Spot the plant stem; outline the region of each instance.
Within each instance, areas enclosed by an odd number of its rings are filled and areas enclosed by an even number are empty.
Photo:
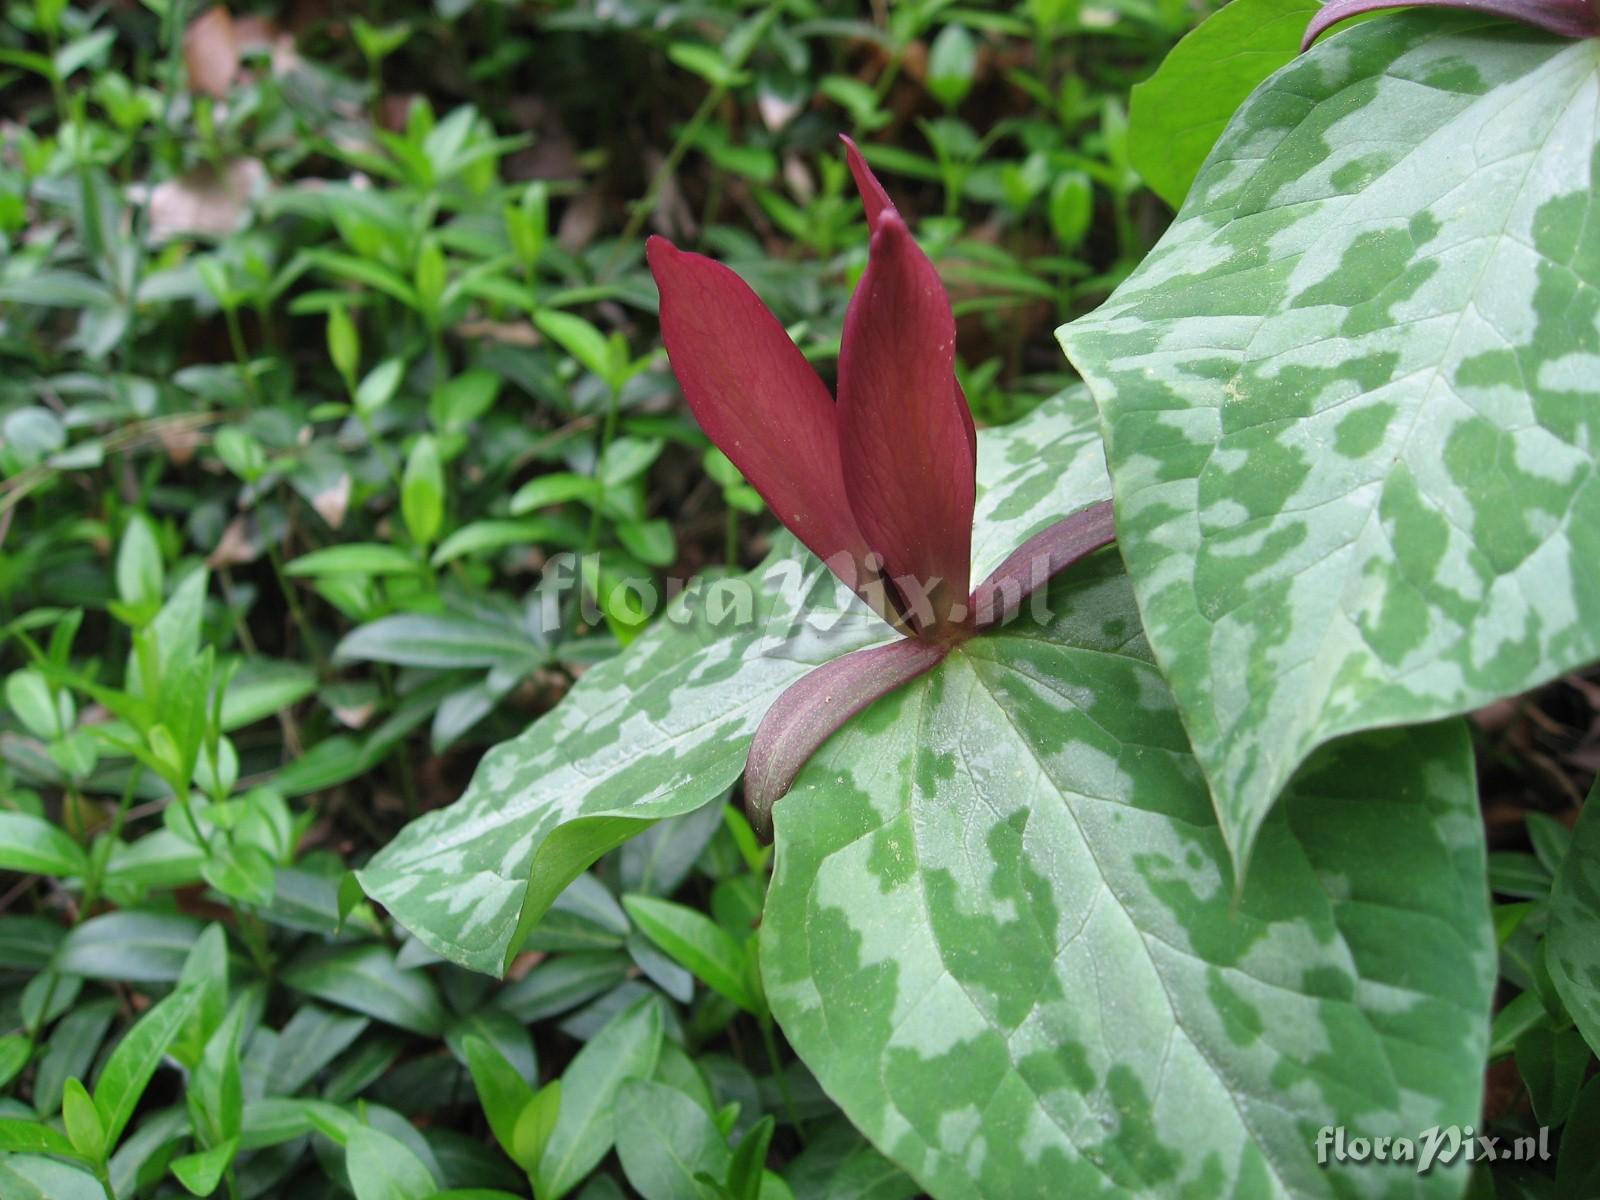
[[[788,1115],[803,1146],[806,1141],[804,1125],[799,1115],[786,1074],[782,1067],[771,1018],[767,1017],[758,1020],[763,1041],[776,1084]]]

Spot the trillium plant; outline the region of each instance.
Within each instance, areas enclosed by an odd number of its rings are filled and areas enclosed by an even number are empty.
[[[1564,1195],[1593,1194],[1600,1086],[1583,1078],[1600,1033],[1600,808],[1541,836],[1537,868],[1509,874],[1487,854],[1467,714],[1593,663],[1600,655],[1600,22],[1590,0],[1451,0],[1388,13],[1369,0],[1235,0],[1188,37],[1132,97],[1129,156],[1176,214],[1166,235],[1099,308],[1058,331],[1079,382],[1013,425],[977,431],[956,376],[956,325],[935,265],[854,144],[846,143],[871,247],[843,321],[833,391],[733,269],[655,238],[648,245],[666,351],[690,412],[787,529],[749,579],[756,619],[730,628],[681,612],[586,672],[558,708],[487,756],[463,798],[414,822],[360,873],[362,886],[437,955],[491,974],[503,971],[584,871],[631,837],[742,794],[749,822],[726,813],[754,860],[755,832],[774,841],[762,913],[680,911],[676,955],[711,992],[784,1035],[819,1087],[918,1188],[936,1197],[1462,1196],[1473,1165],[1460,1149],[1416,1158],[1429,1132],[1487,1129],[1482,1078],[1490,1058],[1515,1057]],[[1500,975],[1522,995],[1496,1012]],[[799,615],[841,618],[824,637]]]

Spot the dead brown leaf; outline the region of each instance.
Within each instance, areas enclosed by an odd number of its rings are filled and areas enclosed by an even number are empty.
[[[328,486],[318,492],[312,500],[312,507],[332,529],[336,530],[340,528],[347,512],[351,495],[352,484],[350,475],[346,472],[341,474]]]
[[[253,519],[242,515],[234,518],[225,529],[217,545],[207,557],[207,564],[214,569],[252,563],[261,556],[261,548],[256,537],[256,531]]]
[[[214,98],[225,98],[240,68],[240,46],[233,19],[225,7],[218,5],[209,9],[189,25],[183,37],[183,54],[191,88]]]
[[[253,198],[266,183],[266,169],[257,159],[236,159],[220,173],[206,165],[180,177],[158,184],[149,194],[149,232],[154,240],[163,240],[182,234],[199,234],[220,238],[235,233],[243,222]]]

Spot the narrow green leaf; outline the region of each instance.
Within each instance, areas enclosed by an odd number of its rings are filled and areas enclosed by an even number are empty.
[[[350,1131],[346,1145],[346,1171],[356,1200],[430,1200],[438,1191],[438,1185],[426,1165],[409,1149],[396,1139],[368,1126],[359,1125]]]
[[[654,1069],[660,1050],[662,1027],[660,1001],[645,996],[616,1017],[584,1046],[563,1074],[559,1114],[535,1173],[535,1191],[541,1200],[558,1200],[579,1183],[601,1160],[614,1143],[614,1108],[617,1095],[626,1080],[647,1078]]]
[[[432,545],[443,521],[445,488],[442,465],[435,438],[425,434],[417,439],[407,459],[401,486],[401,505],[406,525],[414,540],[422,546]]]
[[[526,1102],[517,1116],[508,1150],[512,1158],[531,1175],[536,1174],[545,1154],[559,1117],[561,1102],[561,1082],[558,1078],[545,1085]]]
[[[547,659],[549,650],[515,627],[457,615],[401,614],[382,618],[353,630],[336,646],[335,657],[342,660],[387,662],[399,665],[445,668],[512,666],[524,662],[530,668]]]
[[[535,326],[587,369],[606,380],[610,373],[610,358],[605,336],[589,322],[575,315],[552,309],[542,309],[534,314]]]
[[[537,1164],[537,1157],[526,1163],[518,1155],[515,1136],[518,1120],[524,1108],[534,1101],[534,1090],[493,1045],[479,1037],[469,1036],[463,1041],[466,1059],[480,1104],[496,1140],[511,1158],[527,1171]]]
[[[425,1036],[439,1036],[446,1025],[446,1012],[430,979],[423,972],[397,967],[393,952],[381,945],[366,944],[311,950],[285,966],[279,976],[284,984],[323,1000]]]
[[[75,1154],[93,1164],[103,1164],[115,1139],[108,1139],[104,1123],[96,1105],[80,1080],[73,1078],[67,1080],[63,1097],[63,1118],[68,1140]]]
[[[190,1194],[199,1197],[210,1197],[220,1185],[223,1176],[238,1150],[238,1138],[231,1139],[209,1149],[189,1154],[176,1159],[171,1163],[170,1171]]]
[[[765,1009],[760,997],[751,987],[747,973],[744,949],[733,937],[696,909],[660,898],[632,895],[623,898],[624,908],[643,933],[669,956],[713,990],[750,1014],[764,1015]]]
[[[62,946],[55,964],[61,971],[90,978],[132,982],[170,983],[178,979],[190,951],[203,928],[200,922],[187,916],[149,912],[113,912],[90,918],[69,933]]]
[[[63,831],[48,821],[25,813],[0,811],[0,870],[60,877],[87,875],[88,861],[82,849]]]
[[[94,1089],[94,1105],[104,1126],[107,1146],[114,1146],[134,1112],[156,1068],[200,1001],[199,990],[191,988],[180,988],[146,1011],[117,1044],[101,1070]]]
[[[618,1156],[628,1181],[645,1200],[706,1200],[707,1191],[698,1180],[704,1174],[718,1181],[725,1179],[731,1159],[726,1140],[705,1110],[691,1098],[673,1087],[637,1078],[624,1083],[618,1094],[616,1117]]]
[[[290,576],[355,575],[404,575],[421,571],[422,565],[409,554],[393,546],[370,543],[346,543],[306,554],[288,563],[285,569]]]
[[[1600,1055],[1600,804],[1595,803],[1600,789],[1592,789],[1573,831],[1571,845],[1563,859],[1550,896],[1549,925],[1545,946],[1551,977],[1561,1000],[1593,1052]]]
[[[10,1153],[25,1153],[46,1154],[74,1157],[80,1153],[72,1141],[52,1127],[37,1121],[4,1116],[0,1121],[0,1150]],[[68,1081],[70,1086],[77,1083],[77,1092],[82,1095],[82,1086],[74,1079]]]

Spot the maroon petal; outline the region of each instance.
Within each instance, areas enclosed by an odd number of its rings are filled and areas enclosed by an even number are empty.
[[[744,778],[745,808],[753,829],[766,841],[772,840],[772,806],[786,793],[807,761],[840,727],[879,698],[930,670],[944,658],[948,648],[916,639],[905,639],[849,653],[808,673],[782,693],[762,719],[749,751]]]
[[[1551,33],[1571,38],[1600,37],[1600,11],[1585,0],[1413,0],[1409,3],[1396,3],[1391,0],[1329,0],[1313,17],[1304,34],[1301,47],[1304,51],[1329,27],[1359,14],[1400,7],[1441,7],[1488,14],[1528,24]]]
[[[869,263],[847,310],[840,354],[838,404],[844,483],[858,526],[902,591],[927,596],[917,627],[923,632],[946,621],[953,606],[965,603],[969,586],[971,529],[975,488],[975,445],[970,415],[954,376],[955,327],[949,300],[934,268],[853,148],[849,158],[860,182],[873,226]]]
[[[805,545],[845,577],[853,563],[858,573],[844,582],[857,589],[868,576],[860,570],[868,549],[848,503],[842,476],[835,405],[827,388],[773,315],[735,272],[703,256],[680,251],[664,238],[652,237],[647,244],[648,260],[659,290],[662,336],[669,358],[692,412],[709,438],[726,454],[782,521]]]
[[[975,626],[980,631],[1007,622],[1019,611],[1023,601],[1057,574],[1083,557],[1115,540],[1112,505],[1107,500],[1088,507],[1048,527],[1023,543],[973,592],[972,599]]]

